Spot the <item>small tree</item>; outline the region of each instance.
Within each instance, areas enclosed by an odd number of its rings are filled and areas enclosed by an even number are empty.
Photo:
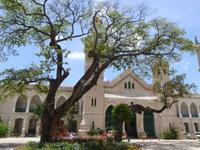
[[[130,120],[132,116],[132,112],[127,104],[120,104],[116,106],[115,106],[112,112],[113,119],[114,121],[114,126],[116,130],[116,134],[115,137],[116,141],[122,141],[123,129],[122,130],[123,126],[123,122],[127,121],[131,121]]]

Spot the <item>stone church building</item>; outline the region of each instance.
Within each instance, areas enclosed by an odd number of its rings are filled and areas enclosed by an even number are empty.
[[[93,128],[99,128],[104,129],[112,126],[112,115],[111,115],[113,107],[121,103],[131,104],[131,102],[158,109],[162,108],[162,103],[158,100],[157,94],[153,92],[152,85],[148,84],[143,80],[137,76],[130,70],[128,69],[110,81],[103,81],[103,73],[100,77],[96,86],[92,88],[89,92],[82,97],[76,105],[77,111],[71,126],[71,131],[81,134]],[[188,133],[194,134],[200,130],[200,95],[196,94],[189,97],[181,98],[177,104],[174,104],[170,110],[168,109],[159,114],[155,113],[145,112],[141,114],[137,114],[133,113],[133,116],[130,122],[125,124],[125,129],[128,135],[132,137],[139,138],[144,133],[152,137],[160,137],[160,134],[172,127],[176,127],[179,131],[181,139]],[[29,90],[26,95],[13,97],[1,103],[0,104],[0,116],[3,122],[7,123],[9,127],[9,135],[30,136],[35,136],[39,135],[40,124],[40,120],[35,118],[32,113],[35,105],[42,103],[46,95],[40,94],[33,90]],[[168,65],[166,62],[161,64],[161,67],[153,71],[153,83],[158,79],[161,79],[161,84],[169,80],[168,71]],[[55,107],[60,106],[70,95],[72,93],[73,87],[60,87],[56,97],[56,102]],[[86,58],[85,68],[87,68],[90,63]]]

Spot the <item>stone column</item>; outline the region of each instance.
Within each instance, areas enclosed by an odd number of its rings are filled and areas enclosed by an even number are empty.
[[[188,107],[189,118],[192,118],[190,107],[186,106]]]
[[[14,125],[16,124],[13,123],[13,119],[12,114],[9,119],[8,126],[8,136],[10,136],[12,134]]]
[[[30,115],[26,116],[25,115],[25,119],[24,122],[26,119],[25,132],[26,133],[28,133],[29,127],[29,125],[31,117]]]
[[[194,123],[191,118],[189,123],[190,125],[190,133],[195,134],[195,130]]]
[[[23,120],[22,131],[20,136],[24,137],[25,135],[26,130],[27,116],[25,116]]]
[[[24,112],[29,113],[30,104],[31,100],[31,97],[29,97],[27,101],[27,104],[26,111]]]
[[[198,114],[199,119],[200,117],[200,107],[197,108]]]
[[[123,122],[122,129],[123,134],[126,133],[125,128],[125,122]]]
[[[36,130],[36,136],[39,136],[40,134],[40,132],[41,120],[39,120],[37,121]]]
[[[181,104],[179,105],[178,105],[179,117],[182,118],[181,108]]]
[[[136,112],[136,118],[137,132],[138,138],[142,138],[142,134],[145,132],[144,129],[143,115],[143,113],[141,114],[137,114]]]

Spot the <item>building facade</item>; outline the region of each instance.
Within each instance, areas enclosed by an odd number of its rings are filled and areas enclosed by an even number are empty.
[[[103,129],[112,127],[112,111],[113,107],[121,103],[131,104],[131,102],[158,109],[162,107],[162,103],[158,100],[157,94],[153,91],[152,86],[148,84],[143,80],[137,76],[129,69],[110,81],[103,81],[103,73],[100,77],[96,85],[86,94],[81,98],[77,104],[77,112],[75,115],[71,131],[83,134],[87,131],[93,128],[99,128]],[[133,116],[130,122],[125,123],[125,129],[128,135],[139,139],[143,133],[148,133],[146,134],[152,137],[160,137],[160,134],[167,130],[172,126],[178,129],[180,134],[180,138],[183,138],[186,133],[194,134],[200,130],[200,95],[197,94],[190,97],[182,98],[170,109],[165,110],[161,113],[156,113],[144,112],[141,114],[137,114],[133,113]],[[8,124],[9,128],[9,135],[31,136],[35,136],[39,135],[40,127],[40,120],[34,117],[33,113],[33,109],[36,104],[41,104],[45,98],[45,95],[39,94],[31,88],[26,95],[13,97],[0,103],[0,116],[2,121]],[[168,64],[164,61],[158,68],[153,70],[153,82],[159,80],[163,83],[169,80],[168,73]],[[57,93],[56,98],[55,108],[61,105],[70,95],[72,93],[73,87],[60,87]],[[85,68],[87,68],[90,62],[86,58],[86,63]]]

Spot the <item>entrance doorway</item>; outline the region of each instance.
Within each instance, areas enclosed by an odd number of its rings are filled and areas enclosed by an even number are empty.
[[[38,119],[32,118],[31,118],[29,122],[28,135],[31,136],[35,136],[36,134],[37,120]]]
[[[191,132],[190,131],[189,128],[189,124],[185,122],[184,125],[186,134],[187,133]]]
[[[113,121],[112,114],[113,106],[109,106],[106,111],[105,116],[105,128],[108,129],[112,129],[113,125]]]
[[[15,135],[20,136],[22,132],[23,120],[22,118],[18,118],[15,120],[14,133]]]
[[[132,117],[130,121],[125,123],[125,129],[127,133],[127,136],[133,138],[137,138],[137,132],[136,117],[136,113],[134,112],[132,112]]]
[[[74,120],[70,122],[69,125],[69,132],[77,133],[77,121]]]
[[[144,114],[144,130],[146,134],[147,132],[147,136],[150,137],[155,137],[155,132],[154,121],[154,117],[153,112],[145,111]]]

